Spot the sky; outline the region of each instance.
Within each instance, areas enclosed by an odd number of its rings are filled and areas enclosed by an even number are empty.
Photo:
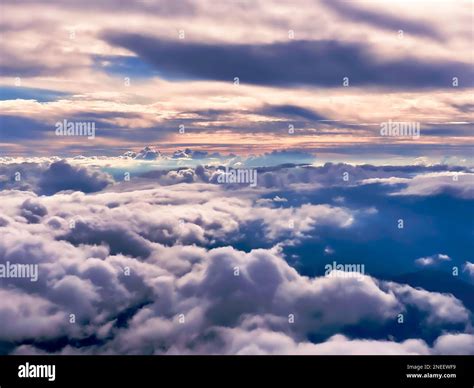
[[[0,66],[1,105],[0,150],[2,156],[39,156],[116,155],[148,145],[170,152],[186,147],[220,153],[257,154],[290,148],[304,150],[327,160],[410,160],[423,156],[436,161],[455,157],[472,163],[472,124],[474,75],[472,41],[472,1],[453,1],[433,0],[321,1],[314,0],[286,1],[187,1],[87,1],[79,3],[58,0],[17,2],[6,0],[1,5],[2,60]],[[78,136],[56,136],[55,123],[64,121],[94,123],[96,132],[94,140]],[[381,136],[381,125],[390,121],[419,124],[420,136]]]
[[[137,1],[2,0],[0,7],[0,336],[0,355],[87,354],[219,354],[474,355],[474,228],[473,91],[474,87],[472,1],[221,0]],[[31,271],[18,276],[20,267]]]

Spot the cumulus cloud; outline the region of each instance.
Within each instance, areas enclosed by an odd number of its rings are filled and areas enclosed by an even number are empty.
[[[422,166],[413,165],[399,166],[354,165],[343,163],[326,163],[321,166],[304,166],[284,165],[273,167],[259,168],[259,184],[265,187],[276,187],[285,188],[293,184],[305,184],[312,188],[335,186],[349,186],[371,184],[391,185],[398,189],[393,194],[420,195],[433,195],[443,191],[435,177],[442,177],[451,189],[449,193],[458,196],[469,197],[472,183],[472,174],[465,172],[463,168],[457,167],[452,169],[459,171],[448,171],[451,167],[444,165]],[[425,178],[431,186],[425,190],[417,190],[413,189],[420,181],[425,182]],[[407,190],[402,191],[396,185],[407,186]]]
[[[446,334],[441,336],[437,338],[433,346],[435,354],[448,355],[474,355],[474,335],[470,334],[462,333],[456,333],[454,334]]]
[[[444,193],[467,199],[474,199],[474,174],[466,172],[430,172],[423,174],[419,174],[411,178],[402,178],[396,177],[368,179],[363,183],[378,183],[390,185],[404,184],[405,187],[393,193],[395,195],[430,196]]]
[[[390,284],[390,288],[405,305],[415,306],[417,309],[426,313],[426,321],[430,323],[438,323],[442,322],[449,323],[455,323],[466,322],[469,318],[470,313],[459,300],[450,294],[435,293],[426,291],[426,290],[414,288],[408,285]]]
[[[0,304],[0,318],[2,322],[2,329],[0,333],[0,340],[7,342],[20,342],[26,340],[33,340],[40,341],[44,339],[58,338],[65,330],[66,322],[65,313],[58,308],[55,304],[41,297],[26,294],[15,290],[11,290],[0,288],[0,296],[2,301]]]
[[[471,277],[474,278],[474,263],[468,261],[465,263],[464,270],[468,272]]]
[[[41,218],[47,214],[47,210],[41,203],[35,202],[30,199],[26,199],[21,206],[21,210],[20,214],[30,223],[38,223],[41,219]]]
[[[64,190],[81,191],[86,193],[100,191],[113,182],[113,180],[109,175],[90,166],[82,166],[75,164],[71,164],[64,160],[59,160],[55,158],[39,160],[38,162],[6,163],[0,164],[0,184],[0,189],[5,190],[9,189],[29,191],[33,191],[39,194],[50,195]]]
[[[334,335],[346,326],[369,322],[379,327],[392,320],[410,304],[429,315],[425,325],[432,326],[454,321],[467,322],[467,312],[455,298],[395,284],[383,284],[368,276],[361,282],[351,278],[339,277],[305,278],[287,264],[278,249],[242,252],[230,247],[208,250],[196,247],[164,246],[153,242],[154,252],[147,260],[110,254],[109,249],[98,246],[73,246],[64,241],[53,242],[48,234],[43,234],[44,246],[34,241],[36,258],[41,264],[39,284],[34,286],[20,280],[15,282],[16,292],[36,294],[60,316],[61,330],[55,334],[65,333],[71,343],[62,352],[122,353],[227,353],[294,352],[323,353],[331,350],[314,348],[306,339],[313,332]],[[247,336],[237,336],[230,341],[227,332],[254,331],[267,330],[269,339],[281,339],[289,344],[287,350],[276,343],[268,343],[268,347],[253,347]],[[87,347],[72,345],[92,333],[105,339]],[[29,333],[19,325],[17,337],[27,338]],[[74,313],[77,320],[74,325],[67,322],[66,314]],[[393,344],[393,352],[403,352],[406,344]],[[382,352],[382,346],[366,348],[365,353]],[[6,240],[18,247],[19,242],[10,237]],[[289,324],[288,316],[294,315],[294,323]],[[333,352],[341,351],[342,345],[334,347]],[[25,251],[25,259],[32,260],[31,256]],[[56,256],[45,254],[49,248]],[[41,313],[34,310],[32,318]],[[41,350],[41,343],[37,339],[36,344]],[[232,344],[239,338],[239,345]],[[363,351],[354,349],[354,353]]]
[[[33,191],[5,190],[0,192],[1,223],[0,259],[16,263],[39,264],[38,282],[21,279],[2,279],[0,313],[8,329],[3,332],[4,352],[19,354],[54,352],[70,354],[432,354],[453,352],[460,334],[470,337],[471,314],[459,299],[450,294],[415,288],[409,285],[362,275],[362,280],[344,276],[304,276],[291,264],[283,249],[286,245],[293,246],[329,227],[341,231],[353,228],[362,211],[322,203],[289,203],[265,188],[237,188],[212,183],[213,168],[190,169],[193,175],[192,183],[161,183],[161,175],[108,185],[95,194],[65,189],[50,195],[37,195]],[[427,339],[397,334],[397,339],[389,339],[399,314],[416,314],[421,333],[428,333],[439,341],[432,345]],[[101,177],[81,166],[79,174],[87,180]],[[250,237],[259,248],[243,250],[238,246]],[[368,326],[377,334],[376,339],[354,329]],[[339,171],[347,166],[322,166],[323,171]],[[269,173],[291,174],[289,169],[272,169]],[[33,166],[34,173],[49,171],[49,167]],[[321,168],[310,169],[309,173],[321,174]],[[332,177],[327,177],[326,184],[333,184]],[[260,201],[268,193],[270,201]],[[469,352],[468,347],[462,347],[460,352]]]
[[[39,188],[41,192],[47,195],[56,193],[56,192],[64,190],[70,190],[81,191],[86,193],[98,191],[102,189],[111,183],[111,179],[105,174],[97,171],[92,172],[82,167],[74,167],[64,161],[59,161],[51,164],[41,177],[39,181]]]
[[[227,346],[228,354],[255,355],[255,354],[292,355],[417,355],[430,354],[429,346],[422,340],[414,339],[406,340],[400,343],[386,340],[376,340],[350,339],[343,335],[335,335],[331,337],[326,341],[321,343],[301,342],[297,342],[292,338],[284,333],[274,332],[268,330],[258,329],[251,331],[246,331],[239,329],[222,329],[220,332]]]

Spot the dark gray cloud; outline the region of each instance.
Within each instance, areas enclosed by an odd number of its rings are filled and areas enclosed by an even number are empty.
[[[421,135],[433,136],[454,137],[471,137],[474,132],[474,122],[469,123],[455,124],[429,124],[423,127],[422,127],[420,131]]]
[[[22,116],[6,115],[0,115],[0,137],[3,141],[21,139],[30,139],[35,140],[44,138],[47,134],[47,132],[53,133],[54,129],[54,124],[44,122],[37,119]]]
[[[273,86],[309,85],[331,87],[341,87],[344,77],[349,77],[351,86],[374,86],[396,88],[444,88],[451,87],[453,76],[461,79],[460,85],[472,85],[474,70],[466,64],[455,62],[442,62],[424,61],[411,58],[403,58],[386,62],[375,59],[363,44],[345,43],[334,41],[296,41],[267,44],[211,44],[168,41],[143,35],[108,31],[102,35],[109,44],[129,49],[147,63],[154,65],[163,75],[175,78],[212,80],[233,82],[234,77],[239,77],[241,83],[246,83]]]
[[[75,227],[65,235],[59,238],[70,242],[75,245],[82,244],[100,245],[105,244],[110,247],[111,254],[119,254],[130,255],[134,257],[144,258],[148,257],[151,251],[148,241],[131,231],[117,225],[109,224],[104,225],[104,227],[91,225],[83,221],[79,220],[75,223]]]
[[[64,190],[80,191],[86,193],[100,191],[114,181],[108,174],[92,168],[88,168],[70,164],[64,160],[57,160],[55,161],[46,161],[42,163],[22,163],[0,164],[0,190],[18,190],[31,191],[43,195],[51,195]],[[29,201],[24,210],[31,210]]]
[[[51,164],[47,170],[44,173],[38,183],[40,192],[45,194],[50,195],[63,190],[70,190],[81,191],[86,193],[98,191],[104,188],[112,182],[111,178],[102,172],[94,171],[90,171],[84,167],[72,166],[65,161],[59,161]]]

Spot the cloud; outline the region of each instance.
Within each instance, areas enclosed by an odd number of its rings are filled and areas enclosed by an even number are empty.
[[[261,167],[276,166],[287,163],[292,165],[295,164],[299,164],[312,163],[315,159],[315,155],[310,152],[307,152],[303,150],[295,149],[288,149],[286,150],[277,150],[260,155],[250,156],[242,160],[241,163],[246,166],[251,167]]]
[[[474,355],[474,335],[470,334],[460,333],[458,334],[446,334],[441,336],[437,338],[434,344],[434,350],[435,354],[446,355]]]
[[[57,1],[3,1],[2,35],[0,149],[0,262],[39,265],[38,279],[2,278],[0,282],[0,354],[473,354],[473,280],[471,211],[473,195],[472,144],[469,131],[473,81],[471,19],[463,5],[446,3],[427,9],[425,2],[353,5],[339,1],[300,0],[298,8],[291,1],[219,2],[213,0],[128,2],[112,0]],[[54,136],[54,122],[64,119],[95,122],[98,136],[92,141]],[[380,123],[391,119],[419,122],[422,128],[419,140],[379,137]],[[225,167],[256,169],[258,186],[218,183]],[[344,264],[363,263],[367,270],[360,280],[339,272],[333,277],[322,276],[324,263],[335,260]],[[441,262],[464,269],[455,278]],[[400,217],[406,222],[403,230],[396,227]],[[131,181],[123,181],[125,171],[131,173]],[[51,155],[72,156],[65,161]]]
[[[112,31],[103,34],[103,39],[113,46],[125,48],[141,58],[144,62],[154,65],[163,75],[173,79],[195,79],[233,82],[235,76],[243,83],[282,87],[295,85],[341,87],[344,77],[348,77],[353,86],[376,86],[407,89],[428,87],[441,88],[451,85],[453,74],[457,74],[471,85],[474,78],[472,69],[463,63],[449,62],[425,62],[411,58],[383,62],[374,58],[363,44],[342,42],[330,40],[277,42],[270,44],[217,44],[167,41],[149,36]]]
[[[81,166],[77,164],[71,164],[65,160],[57,158],[42,159],[37,162],[3,163],[0,164],[0,179],[0,190],[18,190],[31,191],[43,195],[51,195],[64,190],[79,191],[87,193],[99,191],[114,182],[111,176],[91,166]]]
[[[227,354],[252,355],[260,354],[265,355],[377,355],[422,355],[430,354],[430,349],[424,341],[417,339],[411,339],[399,343],[392,341],[357,339],[350,339],[342,335],[334,335],[326,341],[321,343],[299,342],[294,341],[291,337],[283,333],[278,333],[266,330],[259,329],[251,331],[245,331],[238,329],[224,329],[220,332],[227,346]]]
[[[272,105],[263,107],[260,113],[270,116],[274,116],[288,118],[294,118],[315,121],[325,120],[325,117],[309,109],[303,108],[299,106],[293,105],[284,105],[270,106]]]
[[[307,238],[316,238],[329,227],[339,234],[353,227],[364,212],[322,203],[293,203],[290,194],[287,202],[261,201],[263,194],[271,199],[278,198],[271,189],[234,188],[200,181],[209,178],[214,170],[201,167],[198,172],[193,169],[191,183],[161,184],[152,178],[114,184],[94,193],[68,190],[41,196],[31,191],[4,190],[0,192],[1,229],[0,260],[16,263],[39,264],[38,282],[21,279],[1,279],[0,292],[12,293],[4,297],[29,305],[27,323],[13,327],[14,319],[22,319],[23,309],[9,309],[7,302],[0,302],[0,316],[3,308],[9,328],[4,335],[2,352],[20,354],[42,353],[89,354],[433,354],[454,351],[456,340],[443,335],[470,334],[471,313],[460,300],[451,294],[415,288],[407,284],[381,280],[366,274],[362,278],[311,276],[301,274],[285,251],[286,246],[297,247]],[[398,168],[365,166],[361,171],[354,167],[354,179],[380,174],[408,176],[426,167]],[[325,184],[334,185],[332,174],[342,171],[349,166],[328,165],[307,170]],[[37,174],[49,170],[49,165],[28,164],[21,167]],[[400,313],[407,317],[406,328],[401,330],[397,318]],[[289,174],[288,168],[269,168],[272,174]],[[344,255],[343,250],[331,241],[338,255]],[[241,246],[251,240],[257,248]],[[70,314],[74,314],[76,323],[70,323]],[[89,177],[93,171],[79,171]],[[409,326],[415,316],[416,328]],[[314,249],[313,260],[320,259]]]
[[[47,214],[47,210],[40,202],[35,202],[31,199],[27,199],[21,206],[21,214],[28,222],[33,223],[39,223],[42,217],[43,217]]]
[[[323,4],[345,18],[358,23],[365,23],[373,26],[379,29],[385,29],[394,32],[401,30],[405,33],[427,37],[433,39],[442,40],[442,34],[433,26],[421,20],[414,20],[406,18],[401,18],[390,14],[368,9],[361,8],[352,4],[338,0],[323,0]]]
[[[465,263],[464,270],[468,272],[471,277],[474,278],[474,264],[468,261]]]
[[[417,289],[407,285],[389,284],[390,288],[404,304],[414,306],[418,309],[427,313],[426,320],[428,323],[433,324],[438,322],[455,323],[464,322],[469,319],[469,312],[460,301],[450,294],[434,293],[421,289]]]
[[[346,326],[368,322],[380,326],[393,319],[406,303],[411,303],[437,318],[427,321],[428,326],[452,321],[456,316],[463,318],[462,309],[453,298],[445,298],[450,306],[445,315],[435,309],[445,310],[443,297],[435,293],[417,293],[419,300],[405,302],[405,296],[399,297],[395,286],[390,285],[388,291],[383,291],[377,281],[368,276],[363,282],[348,278],[319,278],[311,279],[301,276],[282,259],[278,251],[258,250],[247,253],[228,247],[208,251],[201,248],[165,247],[155,246],[153,256],[144,261],[108,254],[102,259],[89,257],[82,246],[67,248],[72,252],[76,252],[73,259],[62,258],[40,265],[41,271],[40,286],[32,292],[37,293],[62,314],[63,332],[68,337],[69,348],[62,348],[65,353],[89,352],[127,354],[168,353],[256,353],[248,337],[242,350],[221,345],[227,331],[270,329],[269,338],[285,338],[288,332],[293,333],[287,340],[311,352],[315,351],[305,338],[313,331],[330,337]],[[96,339],[90,346],[77,346],[81,338],[86,338],[89,332],[105,340]],[[293,350],[283,349],[276,342],[272,344],[273,352],[285,353]],[[66,313],[74,313],[77,320],[75,325],[67,323]],[[29,333],[18,326],[17,338],[25,338]],[[17,281],[16,288],[26,291],[32,286]],[[131,311],[123,317],[124,323],[119,325],[120,311]],[[35,338],[33,343],[40,349],[44,346],[40,338]],[[288,314],[295,314],[295,324],[288,324]],[[403,352],[403,346],[394,344],[393,352]],[[131,277],[124,276],[124,268],[130,268]],[[369,347],[365,352],[372,353],[382,351]],[[38,258],[47,257],[41,250],[37,250]],[[271,348],[264,348],[257,351],[271,353]],[[184,323],[179,322],[179,314],[183,314]],[[334,352],[343,352],[340,347],[335,347]],[[235,276],[235,267],[239,268],[239,276]],[[405,292],[416,292],[407,286]],[[435,298],[431,305],[427,298]],[[38,318],[36,311],[31,320]]]
[[[46,136],[48,132],[52,133],[54,129],[54,126],[33,118],[9,115],[0,115],[0,132],[3,140],[12,140],[21,138],[34,139],[40,139]]]
[[[421,266],[430,266],[438,264],[446,261],[450,261],[451,259],[448,255],[444,254],[435,254],[435,255],[424,257],[419,258],[415,260],[415,263]]]
[[[438,337],[433,348],[421,339],[410,339],[400,342],[385,340],[361,339],[352,339],[340,334],[330,337],[327,341],[318,343],[304,342],[298,342],[285,333],[262,329],[257,329],[249,331],[238,328],[222,328],[212,331],[210,342],[203,344],[199,342],[196,354],[258,355],[431,355],[467,355],[472,354],[474,336],[470,334],[449,334]],[[28,345],[16,347],[14,354],[20,355],[43,354],[38,349]],[[158,323],[147,332],[142,330],[142,336],[152,336],[158,332],[171,331],[162,323],[159,327]],[[62,354],[83,354],[88,352],[68,346]],[[171,348],[170,354],[190,354],[176,346]]]
[[[59,161],[51,164],[41,177],[38,183],[40,191],[46,195],[50,195],[63,190],[70,190],[81,191],[86,193],[99,191],[112,182],[111,178],[102,172],[94,171],[92,172],[82,167],[72,166],[64,161]]]
[[[402,183],[404,187],[392,193],[393,195],[410,196],[433,196],[443,194],[453,195],[460,198],[469,199],[474,198],[474,175],[469,172],[444,171],[446,172],[427,172],[423,174],[418,174],[411,178],[395,178],[397,177],[383,178],[367,179],[362,183],[379,183],[389,185],[396,185]]]
[[[25,99],[23,100],[30,99],[35,100],[41,102],[47,102],[57,100],[61,97],[63,97],[67,94],[62,92],[52,90],[42,89],[29,88],[25,87],[2,87],[0,90],[0,100]],[[2,125],[10,123],[5,123],[5,119],[3,115],[0,119]]]
[[[160,288],[161,300],[144,308],[129,321],[128,327],[117,332],[115,338],[105,347],[105,351],[137,354],[142,352],[180,354],[192,353],[231,354],[282,354],[302,352],[315,354],[322,353],[345,354],[390,354],[409,353],[427,354],[429,350],[422,340],[411,340],[400,343],[371,340],[355,340],[348,349],[345,343],[333,344],[311,344],[305,338],[313,331],[330,335],[346,325],[363,321],[382,326],[386,320],[392,320],[404,303],[391,292],[383,292],[370,277],[361,282],[346,278],[324,278],[310,279],[301,277],[273,252],[261,250],[245,254],[228,247],[210,251],[202,266],[197,264],[177,282],[177,289],[171,292],[169,281],[165,278],[156,281],[155,286]],[[295,323],[289,323],[288,314],[294,314]],[[328,340],[346,340],[342,335]],[[174,296],[177,300],[171,305],[169,298]],[[256,334],[263,342],[252,340]],[[237,267],[240,275],[235,275]],[[290,347],[283,348],[282,343]]]
[[[27,340],[35,340],[40,341],[44,339],[59,337],[65,331],[65,314],[61,311],[51,302],[40,297],[23,293],[16,290],[8,290],[0,287],[0,296],[2,301],[0,304],[0,318],[2,322],[2,329],[0,335],[0,340],[12,343]]]
[[[298,9],[289,1],[266,0],[249,4],[230,2],[215,7],[211,0],[167,4],[161,1],[126,4],[112,0],[74,4],[59,0],[38,5],[33,1],[5,2],[5,17],[0,24],[4,40],[0,70],[4,75],[2,87],[1,152],[7,155],[94,155],[98,153],[111,155],[158,141],[161,150],[194,147],[210,152],[261,153],[292,147],[304,149],[328,160],[367,161],[407,160],[422,155],[438,161],[450,156],[470,161],[469,106],[472,83],[470,19],[462,4],[445,2],[427,12],[425,1],[394,3],[388,8],[377,2],[352,5],[339,2],[300,0]],[[71,137],[59,139],[53,135],[54,123],[65,118],[96,121],[97,138],[91,141]],[[418,140],[381,137],[376,133],[379,123],[395,117],[421,123],[421,136]],[[47,11],[33,21],[25,19],[24,13],[37,14],[40,8]],[[128,23],[131,16],[134,25],[126,31],[115,28]],[[187,134],[177,134],[179,125],[185,125]],[[349,87],[342,87],[343,77],[349,77]],[[419,93],[425,88],[438,88],[432,93]],[[289,123],[295,126],[292,136],[287,132]],[[248,34],[248,24],[256,26],[253,34]],[[240,86],[232,85],[235,76],[240,77]],[[457,21],[455,26],[445,23],[446,19]],[[150,30],[149,25],[159,25],[163,28]],[[397,33],[401,28],[405,32],[402,40]],[[131,82],[124,86],[124,77]]]
[[[112,254],[116,254],[121,253],[125,255],[130,255],[134,257],[147,258],[151,252],[151,248],[147,240],[120,225],[110,223],[103,226],[95,225],[91,225],[79,219],[71,230],[61,238],[75,245],[83,244],[96,245],[107,244]]]
[[[47,3],[52,6],[62,8],[85,9],[91,9],[108,12],[122,12],[126,13],[133,12],[142,12],[144,13],[153,12],[161,14],[165,16],[192,14],[195,9],[194,3],[187,0],[182,1],[178,4],[170,3],[165,0],[159,0],[151,2],[141,2],[136,4],[132,3],[126,3],[118,2],[115,0],[106,0],[99,3],[92,0],[87,0],[80,4],[72,3],[66,0],[54,0]],[[6,0],[4,4],[16,4],[14,1]],[[34,0],[26,0],[25,3],[29,3],[36,4]]]

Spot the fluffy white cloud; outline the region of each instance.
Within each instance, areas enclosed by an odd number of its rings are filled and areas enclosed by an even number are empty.
[[[419,310],[427,313],[426,319],[430,324],[434,324],[442,322],[449,323],[467,322],[469,318],[469,312],[460,301],[450,294],[446,294],[431,292],[406,285],[402,285],[393,283],[389,283],[390,288],[404,304],[414,306]]]
[[[426,196],[430,196],[442,193],[448,193],[461,198],[470,199],[474,198],[474,174],[463,172],[447,172],[434,172],[417,175],[411,178],[394,177],[386,178],[375,178],[363,180],[363,183],[379,183],[391,185],[402,184],[406,184],[405,187],[392,194],[395,195],[403,195]]]
[[[444,254],[435,254],[435,255],[424,257],[419,258],[415,260],[415,263],[421,266],[432,266],[441,263],[441,262],[450,261],[451,259],[448,255]]]
[[[393,341],[381,340],[350,339],[342,335],[335,335],[331,337],[326,341],[321,343],[297,342],[289,336],[283,333],[260,329],[250,331],[246,331],[239,329],[222,329],[220,332],[224,340],[227,347],[228,354],[273,354],[278,355],[282,354],[293,355],[409,355],[430,354],[429,346],[422,340],[416,339],[411,339],[398,343]]]
[[[474,335],[465,333],[459,333],[455,334],[446,334],[439,337],[436,340],[433,347],[436,354],[449,355],[474,355]]]
[[[39,265],[38,282],[25,279],[1,279],[0,315],[8,326],[2,333],[4,342],[17,344],[16,353],[42,352],[42,344],[66,337],[68,344],[56,351],[64,353],[152,354],[157,353],[305,353],[324,354],[353,353],[387,354],[394,353],[422,354],[447,351],[451,339],[440,339],[438,347],[431,348],[422,339],[410,339],[400,342],[349,337],[340,335],[346,328],[367,325],[388,335],[399,314],[414,310],[421,316],[420,325],[426,330],[438,333],[452,324],[469,329],[470,313],[455,296],[420,289],[363,275],[361,279],[340,276],[311,278],[302,275],[285,260],[280,243],[291,243],[323,227],[350,228],[358,214],[345,208],[319,204],[304,204],[298,207],[278,207],[279,203],[259,201],[262,191],[246,189],[230,190],[224,186],[207,183],[179,184],[158,187],[148,180],[113,185],[97,193],[65,192],[43,197],[28,191],[1,190],[0,257],[2,261]],[[275,247],[244,252],[229,245],[255,230],[263,232],[262,241],[273,241]],[[76,322],[70,323],[70,314],[74,314]]]
[[[468,261],[465,263],[464,270],[468,272],[471,277],[474,278],[474,264]]]
[[[58,308],[55,304],[38,296],[30,295],[14,290],[0,288],[0,319],[2,323],[2,328],[0,332],[0,340],[7,342],[20,342],[24,340],[34,340],[39,341],[47,339],[59,338],[65,332],[66,324],[66,318],[65,313]]]
[[[42,306],[51,306],[48,311],[56,311],[56,321],[60,328],[49,331],[50,338],[64,333],[72,340],[94,334],[105,339],[105,343],[80,349],[71,346],[62,352],[121,353],[264,353],[335,353],[342,352],[392,353],[414,352],[416,346],[423,351],[422,341],[407,341],[384,348],[381,342],[365,340],[351,341],[351,347],[344,351],[342,343],[330,341],[331,345],[312,345],[306,337],[313,332],[335,335],[344,326],[370,322],[379,327],[396,319],[397,314],[410,305],[427,314],[426,327],[454,322],[467,323],[467,310],[452,296],[419,290],[393,283],[384,283],[367,276],[361,281],[354,278],[334,277],[309,278],[299,275],[282,257],[278,249],[242,252],[230,247],[208,250],[196,247],[168,247],[156,245],[156,255],[145,261],[110,254],[105,250],[76,246],[76,257],[65,259],[60,257],[40,265],[40,279],[36,285],[18,279],[14,284],[18,293],[26,298],[39,298],[35,309],[29,313],[30,323],[44,322]],[[269,342],[253,346],[249,332],[257,333],[265,331]],[[32,328],[16,325],[16,339],[30,338]],[[67,323],[70,312],[78,318],[75,324]],[[45,257],[43,251],[37,250],[37,257]],[[97,258],[86,256],[96,253]],[[236,333],[231,339],[228,333]],[[289,321],[290,314],[295,322]]]

